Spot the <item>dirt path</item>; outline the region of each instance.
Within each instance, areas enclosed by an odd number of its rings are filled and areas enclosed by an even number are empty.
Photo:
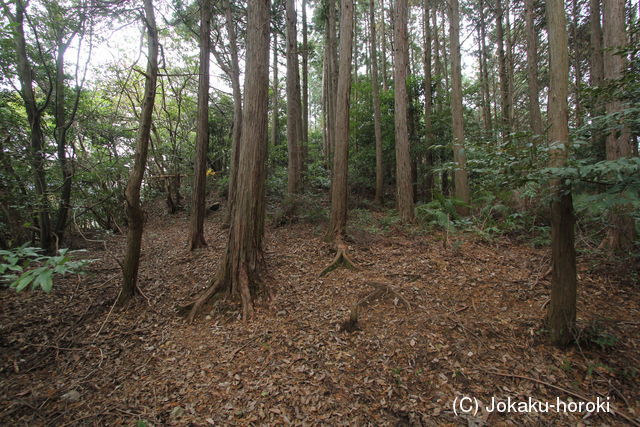
[[[321,239],[322,227],[303,223],[266,231],[269,298],[258,303],[256,320],[246,323],[238,320],[238,305],[222,301],[191,326],[175,314],[175,306],[188,300],[215,270],[225,239],[217,213],[207,219],[206,232],[209,248],[194,255],[187,252],[185,216],[154,219],[145,230],[140,284],[145,295],[123,312],[111,309],[119,288],[120,272],[114,259],[98,245],[87,256],[98,259],[87,277],[58,280],[51,295],[0,290],[0,425],[134,424],[141,419],[155,425],[294,424],[408,425],[549,424],[620,424],[630,422],[619,415],[543,413],[504,414],[481,411],[474,416],[456,416],[451,405],[455,397],[470,396],[489,406],[492,398],[556,402],[556,396],[566,401],[570,395],[541,382],[556,385],[594,401],[609,396],[611,404],[629,416],[640,416],[638,290],[580,268],[578,317],[581,326],[592,324],[591,338],[564,353],[545,344],[541,329],[549,282],[541,277],[548,268],[547,251],[507,243],[482,244],[467,235],[445,249],[440,236],[412,236],[396,230],[382,236],[359,232],[350,250],[361,271],[337,270],[320,279],[317,274],[332,260],[333,252]],[[352,333],[339,331],[353,304],[371,292],[375,283],[392,286],[412,307],[391,293],[369,303],[360,310],[359,329]],[[121,254],[123,237],[111,237],[107,244],[110,253]]]

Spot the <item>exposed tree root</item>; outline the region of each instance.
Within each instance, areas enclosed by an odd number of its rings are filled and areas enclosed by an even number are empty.
[[[190,325],[195,318],[195,317],[202,309],[205,304],[215,295],[223,289],[222,282],[219,278],[215,278],[208,286],[195,300],[188,304],[184,306],[178,308],[179,313],[187,315],[187,321]]]
[[[367,284],[375,289],[374,290],[355,303],[351,308],[349,318],[341,324],[341,331],[352,332],[360,329],[358,322],[360,310],[362,308],[376,299],[384,297],[388,295],[392,295],[404,304],[410,312],[411,310],[411,305],[402,295],[389,285],[373,282]]]
[[[360,269],[350,257],[347,252],[347,245],[342,242],[338,242],[336,245],[337,247],[337,251],[336,255],[333,260],[318,276],[321,277],[340,267],[343,267],[354,270]]]

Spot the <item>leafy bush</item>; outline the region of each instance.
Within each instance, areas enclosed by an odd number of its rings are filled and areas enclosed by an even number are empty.
[[[10,287],[19,292],[31,284],[33,290],[40,288],[48,294],[52,288],[54,275],[77,274],[82,274],[84,267],[95,260],[72,260],[70,254],[77,251],[70,251],[66,249],[59,249],[58,255],[46,256],[41,254],[41,249],[24,245],[12,250],[1,250],[0,273],[4,281],[8,282]]]

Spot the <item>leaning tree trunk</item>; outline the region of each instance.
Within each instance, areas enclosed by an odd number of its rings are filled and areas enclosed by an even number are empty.
[[[394,33],[394,63],[395,119],[396,153],[396,198],[398,211],[401,219],[407,222],[412,221],[414,217],[413,194],[411,174],[411,160],[407,120],[408,116],[408,97],[406,80],[408,59],[408,34],[407,30],[408,10],[408,0],[395,0]]]
[[[554,179],[550,182],[554,197],[551,204],[552,272],[551,298],[546,319],[551,341],[557,346],[565,346],[572,341],[576,317],[576,270],[574,240],[574,220],[571,190],[561,179]],[[547,0],[546,10],[549,39],[549,56],[550,78],[548,115],[551,125],[549,132],[550,166],[554,168],[560,168],[566,165],[569,141],[568,112],[568,87],[569,75],[568,40],[563,0]]]
[[[353,32],[353,0],[341,0],[339,55],[340,62],[336,98],[336,135],[332,174],[330,223],[327,233],[327,240],[332,240],[336,244],[337,253],[332,263],[321,272],[321,276],[341,265],[353,268],[353,263],[348,256],[346,245],[343,241],[347,219],[348,189],[348,161],[349,121]]]
[[[381,124],[381,115],[379,89],[378,64],[376,42],[376,28],[374,8],[374,0],[369,0],[370,45],[371,67],[372,100],[374,109],[374,125],[375,141],[376,165],[375,203],[381,205],[383,201],[383,154]]]
[[[148,35],[148,59],[142,109],[140,115],[137,142],[134,154],[134,165],[130,173],[125,193],[127,218],[128,222],[127,243],[123,266],[123,285],[118,301],[119,306],[126,303],[137,293],[137,278],[140,259],[144,214],[140,202],[140,190],[146,166],[155,96],[158,67],[157,62],[159,45],[153,5],[152,0],[144,0],[145,22]]]
[[[456,207],[459,214],[465,216],[469,214],[470,193],[468,181],[468,176],[466,168],[466,155],[464,147],[464,130],[463,115],[461,62],[459,32],[460,25],[459,20],[459,5],[458,0],[449,0],[450,24],[450,33],[452,76],[451,107],[452,113],[453,147],[453,154],[455,166],[454,177],[454,196],[465,204]]]
[[[206,196],[206,177],[208,142],[209,137],[208,130],[209,72],[210,32],[210,0],[201,0],[200,46],[199,61],[198,108],[196,135],[196,149],[195,158],[190,229],[190,249],[193,250],[207,246],[204,235],[205,202]]]
[[[613,84],[622,78],[626,64],[625,56],[616,52],[627,44],[627,37],[625,29],[625,4],[623,0],[604,0],[603,26],[604,30],[604,75],[606,83]],[[630,205],[618,205],[613,208],[609,218],[609,225],[606,236],[601,246],[613,252],[621,254],[629,254],[632,249],[635,238],[635,222],[632,215],[633,209]],[[633,156],[634,154],[630,130],[624,122],[621,128],[613,130],[606,138],[606,160],[616,160]],[[620,99],[612,98],[606,104],[606,112],[609,116],[621,112],[626,107]]]
[[[237,185],[236,201],[233,209],[226,251],[215,276],[210,282],[208,288],[191,304],[188,318],[191,322],[204,305],[218,292],[226,292],[242,301],[242,317],[246,320],[252,317],[254,312],[253,297],[260,288],[262,282],[261,277],[264,269],[263,248],[262,244],[264,233],[266,162],[268,139],[269,36],[269,0],[249,0],[248,7],[246,59],[246,70],[244,86],[244,103]]]

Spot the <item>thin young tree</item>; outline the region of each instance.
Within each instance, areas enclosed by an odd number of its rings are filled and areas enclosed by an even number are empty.
[[[242,126],[236,196],[225,254],[215,275],[207,287],[195,300],[184,309],[189,309],[188,320],[192,322],[203,306],[217,293],[224,292],[242,301],[242,319],[250,319],[254,313],[253,297],[262,287],[262,276],[264,269],[263,241],[265,216],[265,199],[266,159],[268,140],[269,34],[269,0],[248,0],[247,12],[246,68],[244,88],[243,122]]]
[[[352,49],[353,41],[353,0],[341,0],[339,51],[339,69],[337,89],[335,122],[336,126],[336,134],[332,173],[330,222],[327,234],[327,239],[333,241],[336,247],[337,253],[331,264],[321,272],[321,276],[342,265],[353,267],[354,265],[347,253],[347,247],[344,241],[348,204],[348,154],[349,132],[349,114],[350,108]]]
[[[525,0],[525,18],[527,47],[526,51],[527,63],[527,78],[529,102],[529,120],[532,133],[535,138],[539,138],[543,133],[543,127],[539,99],[538,70],[537,35],[535,30],[534,13],[534,0]]]
[[[143,20],[146,27],[148,40],[147,63],[142,109],[139,118],[139,125],[135,150],[133,167],[130,173],[125,193],[126,205],[126,212],[128,223],[126,250],[123,265],[123,285],[117,303],[122,306],[138,293],[137,280],[140,258],[143,229],[144,213],[141,206],[140,197],[140,190],[146,166],[151,129],[158,71],[158,55],[159,45],[153,4],[151,0],[144,0],[144,11]]]
[[[601,86],[604,80],[603,34],[601,23],[601,13],[600,0],[590,0],[589,5],[590,47],[590,56],[589,71],[590,85],[592,88]],[[600,159],[606,158],[605,139],[602,132],[594,130],[592,133],[592,143],[597,150]],[[604,110],[600,96],[594,95],[590,112],[592,118],[603,115]]]
[[[194,167],[194,174],[190,228],[190,249],[193,250],[207,246],[204,234],[204,224],[205,212],[207,156],[209,133],[208,135],[209,69],[210,39],[210,25],[211,9],[210,0],[200,0],[200,16],[199,51],[198,108],[196,134],[196,149]]]
[[[394,12],[394,67],[395,115],[396,179],[396,201],[399,214],[402,221],[412,221],[414,217],[414,205],[411,172],[411,160],[407,119],[408,113],[407,71],[409,58],[407,25],[408,17],[408,0],[396,0]]]
[[[511,128],[509,112],[510,110],[509,99],[510,101],[508,78],[507,63],[505,51],[505,42],[503,22],[504,16],[504,10],[502,4],[502,0],[496,0],[496,31],[498,58],[500,95],[502,136],[503,144],[505,144],[509,141]]]
[[[461,61],[459,33],[460,29],[459,6],[458,0],[450,0],[449,5],[451,64],[452,68],[451,72],[452,76],[451,104],[452,118],[453,142],[453,156],[455,165],[454,176],[454,196],[465,204],[458,205],[456,209],[460,215],[465,216],[469,214],[470,192],[468,181],[468,174],[466,168],[466,155],[464,145],[464,129],[462,95],[462,84]]]
[[[552,343],[559,346],[565,346],[572,341],[576,317],[576,266],[574,242],[574,219],[571,190],[559,177],[551,180],[552,197],[551,208],[551,223],[552,273],[551,296],[546,321]],[[569,63],[568,54],[568,38],[566,26],[566,19],[563,0],[547,0],[546,5],[546,14],[549,43],[549,60],[550,76],[548,114],[550,122],[549,138],[550,156],[549,167],[560,168],[566,165],[569,147],[568,104]]]
[[[625,28],[625,0],[603,0],[604,57],[604,78],[606,84],[614,84],[623,77],[626,64],[625,55],[617,52],[627,44],[627,36]],[[635,239],[635,223],[632,213],[632,208],[626,204],[614,207],[609,217],[609,224],[606,236],[602,243],[602,247],[617,253],[628,254],[633,247],[633,243]],[[629,127],[625,123],[618,129],[613,130],[606,136],[606,160],[615,160],[634,156],[633,146]],[[626,106],[620,99],[613,97],[608,99],[605,106],[607,115],[619,114]]]
[[[381,205],[383,201],[383,149],[382,144],[381,115],[379,89],[378,62],[377,55],[377,47],[376,26],[374,8],[374,0],[369,0],[369,15],[370,37],[370,60],[371,64],[370,68],[371,72],[372,99],[374,110],[374,124],[376,163],[375,203]]]

